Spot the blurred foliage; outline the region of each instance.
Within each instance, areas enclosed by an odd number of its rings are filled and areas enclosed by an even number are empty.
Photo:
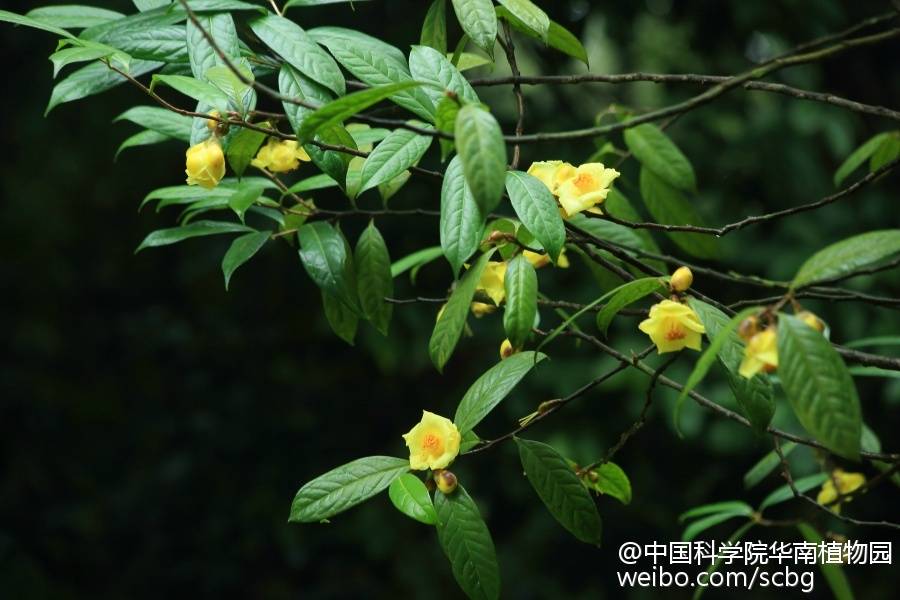
[[[397,306],[389,339],[366,327],[353,349],[329,332],[316,290],[287,244],[271,245],[235,276],[226,294],[218,264],[228,242],[209,238],[135,256],[132,251],[149,230],[170,225],[173,215],[135,210],[146,191],[183,180],[183,148],[176,143],[129,151],[112,163],[117,145],[134,130],[110,120],[134,102],[137,92],[124,86],[102,97],[58,107],[46,120],[41,116],[51,87],[51,37],[4,25],[0,30],[7,59],[3,130],[7,159],[0,165],[3,304],[7,356],[1,363],[0,589],[7,598],[155,597],[184,591],[200,598],[236,594],[251,598],[456,597],[458,592],[432,532],[393,511],[385,495],[322,526],[287,526],[289,503],[299,485],[333,466],[370,453],[403,455],[402,434],[425,408],[449,415],[466,388],[495,357],[503,332],[498,316],[472,323],[479,335],[463,342],[441,377],[426,357],[436,306]],[[753,504],[779,483],[776,476],[746,495],[741,476],[771,445],[739,426],[687,405],[681,441],[672,428],[673,392],[659,390],[648,424],[615,458],[632,479],[634,499],[629,506],[601,497],[605,546],[598,550],[579,544],[552,520],[521,474],[515,448],[508,444],[460,462],[457,475],[478,500],[499,549],[505,596],[519,598],[683,597],[677,590],[619,590],[615,549],[623,541],[677,540],[679,513],[702,502],[743,497]],[[832,171],[855,146],[891,124],[822,104],[739,90],[681,119],[669,131],[695,165],[701,186],[698,208],[715,224],[812,200],[831,192]],[[772,2],[652,0],[614,3],[565,0],[543,3],[553,18],[582,37],[594,72],[643,71],[730,73],[810,38],[845,28],[887,5],[819,0]],[[816,249],[854,233],[900,225],[895,201],[900,187],[894,175],[861,194],[817,212],[748,229],[722,239],[722,266],[784,280]],[[627,370],[530,433],[585,463],[601,455],[640,412],[647,378]],[[591,123],[611,103],[647,109],[687,98],[696,88],[642,84],[527,88],[526,131],[570,129]],[[899,42],[894,41],[779,74],[780,81],[894,108],[900,106]],[[483,436],[502,433],[540,401],[568,393],[613,362],[560,339],[552,367],[541,369],[479,428]],[[390,0],[295,10],[291,16],[307,24],[354,25],[404,48],[415,41],[427,4],[413,0]],[[810,301],[807,306],[828,321],[835,341],[900,331],[900,318],[888,309]],[[861,377],[858,381],[865,419],[895,451],[900,381]],[[542,291],[586,302],[599,294],[586,269],[542,272]],[[523,40],[518,43],[522,73],[582,73],[585,67]],[[437,242],[437,227],[424,233],[399,217],[379,223],[396,256]],[[846,569],[859,598],[887,598],[900,582],[898,569]],[[440,295],[449,273],[440,261],[420,272],[415,288],[404,275],[396,295]],[[588,142],[523,147],[523,162],[553,158],[582,161],[594,150]],[[878,519],[897,505],[897,489],[886,488],[852,503],[852,515]],[[396,206],[438,206],[438,188],[415,179],[391,202]],[[900,279],[892,272],[852,280],[851,288],[898,296]],[[617,347],[626,351],[646,345],[632,317],[612,325]],[[514,106],[508,87],[482,91],[502,121],[511,123]],[[746,293],[698,277],[694,287],[734,301]],[[704,382],[706,395],[728,406],[732,399],[724,377]],[[831,521],[826,527],[862,539],[898,539],[885,530],[851,530]],[[805,448],[792,455],[798,473],[815,469],[817,457]],[[795,539],[794,530],[757,529],[750,538]],[[694,360],[683,357],[669,374],[684,379]],[[502,64],[472,72],[477,76],[509,73]],[[775,424],[792,427],[781,398]],[[12,0],[3,8],[24,13],[34,4]],[[820,518],[795,503],[782,512]],[[339,206],[340,198],[323,194],[317,202]],[[131,12],[130,3],[119,0],[106,7]],[[720,540],[732,532],[727,525],[711,531]],[[347,223],[353,239],[366,222]],[[623,179],[637,180],[630,164]],[[741,597],[771,597],[765,590]]]

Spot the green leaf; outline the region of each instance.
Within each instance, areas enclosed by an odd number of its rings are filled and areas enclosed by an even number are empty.
[[[324,150],[313,144],[308,144],[305,148],[313,163],[342,187],[346,189],[347,173],[350,162],[356,157],[350,154],[336,150]],[[315,139],[322,143],[356,149],[356,145],[351,135],[341,125],[330,125],[320,129]]]
[[[777,328],[779,365],[778,373],[783,388],[799,421],[809,433],[838,455],[851,459],[857,459],[860,447],[861,425],[861,409],[855,385],[840,355],[822,334],[795,317],[780,313]]]
[[[346,91],[344,78],[337,63],[315,41],[310,35],[294,22],[283,17],[270,15],[254,19],[249,22],[250,27],[263,43],[279,55],[289,64],[303,74],[339,95],[343,95]]]
[[[304,485],[297,493],[292,503],[289,522],[316,522],[329,518],[350,508],[368,499],[389,487],[396,478],[409,471],[409,460],[385,456],[371,456],[353,461],[326,473]]]
[[[395,278],[411,269],[418,268],[442,256],[443,252],[442,248],[438,246],[434,246],[414,252],[398,260],[391,265],[391,277]]]
[[[504,283],[506,298],[503,321],[504,327],[507,337],[514,348],[518,349],[523,347],[529,336],[537,315],[537,294],[538,284],[535,269],[523,255],[519,254],[508,262]]]
[[[476,505],[463,486],[459,485],[456,491],[449,495],[435,493],[434,504],[438,520],[437,529],[439,542],[450,563],[456,581],[469,598],[473,600],[494,600],[500,597],[500,575],[493,541]]]
[[[352,258],[348,252],[346,242],[342,234],[332,224],[322,221],[303,224],[297,231],[300,246],[299,255],[306,271],[320,289],[343,302],[355,312],[359,312],[356,294],[356,284]]]
[[[156,60],[171,63],[182,63],[188,61],[188,53],[185,38],[185,27],[181,25],[150,25],[145,27],[116,30],[95,40],[116,48],[135,58],[145,60]],[[109,23],[111,24],[124,23],[127,19]],[[84,30],[82,37],[86,36],[90,30]]]
[[[430,495],[424,483],[416,476],[410,473],[405,473],[393,481],[389,488],[389,497],[394,506],[402,513],[417,521],[429,525],[437,525],[437,515]]]
[[[853,600],[854,596],[848,580],[843,570],[840,565],[822,560],[816,560],[819,568],[834,596],[835,600]],[[799,522],[797,527],[804,539],[808,542],[818,546],[823,543],[823,538],[812,526],[804,522]]]
[[[791,289],[798,289],[819,281],[835,278],[900,252],[900,229],[874,231],[854,236],[828,246],[813,255],[800,267],[791,284]]]
[[[228,200],[228,205],[235,213],[243,224],[245,214],[248,209],[255,204],[264,190],[262,186],[249,184],[242,186],[231,195]]]
[[[456,148],[461,161],[466,181],[483,215],[489,214],[500,202],[504,187],[507,155],[501,129],[493,115],[479,105],[469,104],[459,110],[455,125]]]
[[[440,373],[452,354],[458,342],[464,328],[470,305],[484,269],[494,251],[489,251],[482,254],[474,264],[459,281],[449,299],[435,325],[429,343],[429,353],[432,361]]]
[[[479,377],[469,388],[458,406],[453,420],[462,435],[471,430],[479,423],[499,404],[536,364],[546,358],[545,354],[527,351],[515,354],[504,360],[500,361]]]
[[[328,175],[323,173],[305,178],[288,188],[287,193],[303,194],[306,192],[337,187],[337,182]]]
[[[781,464],[780,458],[776,452],[773,450],[769,452],[745,473],[743,480],[745,489],[749,489],[755,486],[768,476],[774,470]],[[781,445],[781,452],[786,458],[796,447],[796,443],[792,442],[786,442]]]
[[[301,7],[310,7],[340,3],[350,3],[352,5],[357,2],[369,1],[367,0],[289,0],[284,5],[283,9],[286,10],[294,6]]]
[[[869,163],[869,171],[874,172],[897,158],[900,154],[900,132],[892,132],[886,139],[882,141],[872,156]]]
[[[429,8],[424,19],[420,37],[420,44],[433,48],[445,55],[447,51],[446,4],[446,0],[434,0]]]
[[[789,485],[785,484],[772,492],[763,500],[758,509],[760,512],[770,507],[784,502],[794,498],[794,493]],[[799,493],[805,493],[823,484],[830,476],[826,473],[818,473],[794,480],[794,485],[797,489]]]
[[[371,221],[360,237],[355,250],[354,260],[357,273],[359,298],[363,314],[383,335],[387,335],[393,307],[384,299],[393,295],[393,284],[390,257],[383,237],[375,226],[374,221]]]
[[[492,59],[475,53],[465,52],[460,52],[456,61],[450,60],[460,72],[465,72],[465,71],[493,63]],[[448,54],[448,59],[454,55]]]
[[[136,253],[145,248],[165,246],[183,241],[191,238],[218,234],[252,232],[252,228],[240,224],[218,221],[198,221],[188,225],[154,231],[147,235],[135,252]]]
[[[160,107],[146,106],[136,106],[127,110],[114,119],[112,122],[129,121],[145,128],[162,134],[167,137],[189,142],[192,118],[180,115]]]
[[[0,21],[2,21],[37,29],[58,35],[65,38],[73,39],[76,37],[69,32],[59,27],[45,21],[21,15],[4,10],[0,10]]]
[[[246,234],[235,239],[232,243],[225,255],[222,262],[222,269],[224,277],[225,289],[228,290],[231,277],[237,268],[241,266],[253,257],[266,243],[270,238],[272,232],[266,231],[260,231]]]
[[[338,124],[344,120],[402,90],[406,90],[421,85],[418,81],[406,81],[377,87],[373,87],[349,94],[328,103],[306,116],[297,131],[298,138],[304,143],[308,142],[317,131],[328,126]]]
[[[442,184],[441,193],[440,238],[443,252],[453,269],[454,277],[459,272],[462,266],[477,250],[481,241],[481,236],[485,221],[465,180],[461,161],[457,155],[447,166]]]
[[[225,64],[203,34],[204,31],[211,35],[219,48],[230,58],[236,60],[240,57],[240,48],[234,23],[230,14],[198,15],[199,27],[189,20],[186,25],[186,35],[188,56],[194,78],[205,80],[208,69]]]
[[[730,501],[724,501],[698,506],[688,510],[678,516],[678,520],[681,522],[712,514],[727,513],[745,516],[751,516],[753,512],[752,507],[743,501],[734,500]]]
[[[516,437],[521,463],[529,481],[554,518],[577,538],[583,542],[599,545],[601,536],[601,520],[593,500],[588,491],[562,455],[549,445],[539,442]]]
[[[460,450],[460,454],[464,454],[466,453],[477,445],[482,441],[475,432],[470,430],[468,432],[461,434]]]
[[[697,535],[710,528],[733,518],[747,516],[740,512],[724,511],[726,512],[715,513],[692,522],[685,529],[682,534],[682,541],[688,542],[693,540]]]
[[[835,187],[840,187],[844,180],[871,157],[881,145],[884,140],[890,135],[888,132],[882,132],[874,136],[868,140],[851,153],[845,161],[839,166],[834,175],[834,183]]]
[[[117,150],[114,159],[117,160],[119,156],[124,150],[129,148],[155,144],[171,140],[169,136],[150,130],[144,130],[125,139]]]
[[[506,190],[515,211],[523,224],[547,252],[555,263],[565,243],[565,227],[556,200],[544,184],[535,177],[520,171],[507,171],[505,180]]]
[[[529,0],[496,0],[524,25],[546,42],[548,42],[550,24],[550,20],[546,13]]]
[[[730,544],[733,544],[742,538],[754,525],[755,521],[749,521],[741,526],[733,533],[729,537],[726,541]],[[718,569],[721,564],[725,561],[725,553],[719,555],[713,563],[706,570],[707,582],[710,575]],[[692,597],[692,600],[699,600],[703,594],[707,587],[697,587]]]
[[[266,139],[266,134],[258,131],[247,129],[241,129],[231,138],[226,151],[226,155],[229,164],[237,177],[241,177],[257,153],[259,149]]]
[[[729,384],[741,410],[748,419],[756,432],[761,433],[765,431],[775,413],[775,404],[773,387],[769,377],[755,377],[748,379],[739,374],[740,365],[743,359],[745,344],[732,328],[718,351],[718,359],[725,368],[727,373]],[[706,330],[707,338],[712,339],[718,335],[722,328],[727,327],[730,320],[728,316],[717,308],[694,298],[690,298],[688,302],[698,315]]]
[[[321,293],[324,311],[327,321],[333,332],[350,345],[354,345],[354,341],[358,326],[359,319],[358,315],[337,298],[323,291]]]
[[[407,170],[400,173],[396,176],[388,181],[379,185],[378,190],[384,204],[386,207],[390,198],[394,196],[407,182],[411,177],[411,172]]]
[[[689,225],[704,226],[704,221],[681,191],[670,185],[651,170],[642,165],[640,172],[640,191],[646,207],[652,216],[658,223],[672,225]],[[709,235],[697,233],[672,232],[667,234],[681,249],[690,254],[702,258],[714,258],[717,253],[716,239]]]
[[[54,108],[61,104],[73,101],[104,92],[126,81],[126,78],[112,70],[105,64],[97,62],[89,64],[73,72],[54,86],[45,112],[45,116]],[[131,64],[129,72],[131,76],[138,77],[162,66],[161,62],[134,60]]]
[[[695,174],[692,165],[686,157],[670,139],[656,125],[646,123],[625,130],[624,135],[625,144],[643,166],[651,171],[666,183],[680,190],[688,192],[695,192],[697,187]]]
[[[101,46],[97,47],[73,47],[60,50],[52,54],[49,58],[54,67],[53,77],[55,78],[61,69],[70,64],[90,61],[109,56],[118,51],[108,47]]]
[[[626,283],[615,292],[597,314],[596,320],[597,326],[603,334],[607,335],[609,325],[617,314],[625,307],[655,292],[665,293],[665,288],[662,283],[663,279],[640,279]]]
[[[159,83],[170,86],[179,92],[198,101],[216,108],[222,111],[228,110],[229,102],[229,97],[220,89],[210,84],[192,77],[177,75],[165,75],[157,74],[152,77],[151,90]]]
[[[875,337],[864,338],[852,341],[845,344],[846,347],[851,348],[889,346],[900,346],[900,336],[873,336]]]
[[[366,159],[362,168],[360,193],[390,181],[418,162],[431,144],[433,137],[426,135],[421,135],[405,129],[397,129],[390,134],[376,146]],[[413,124],[431,130],[430,126],[420,123]]]
[[[133,0],[133,3],[137,9],[141,12],[151,11],[151,10],[166,6],[171,4],[172,0]]]
[[[491,0],[452,0],[453,7],[458,20],[463,30],[479,48],[493,56],[494,46],[498,30],[496,14]]]
[[[74,29],[85,28],[122,18],[126,15],[119,12],[96,7],[79,5],[62,5],[60,6],[48,6],[36,8],[26,13],[25,17],[49,25],[61,28],[70,28]]]
[[[264,13],[265,9],[257,5],[237,0],[188,0],[188,5],[196,13],[209,12],[248,10]],[[175,11],[185,11],[179,0],[174,0],[172,10]]]
[[[333,99],[332,93],[326,88],[317,83],[289,65],[284,63],[279,72],[279,91],[284,96],[317,105],[325,104]],[[294,132],[298,131],[304,119],[315,110],[285,100],[282,103],[289,122]]]
[[[337,61],[361,81],[372,87],[412,81],[412,77],[407,66],[406,56],[399,49],[376,38],[354,30],[328,26],[310,30],[309,34],[320,44],[326,47],[333,54]],[[431,100],[423,89],[398,89],[389,96],[390,100],[429,122],[433,121],[434,107]]]
[[[475,91],[458,69],[447,58],[445,54],[427,46],[412,46],[409,57],[409,65],[412,76],[416,80],[432,84],[433,87],[422,88],[435,105],[446,95],[444,89],[454,93],[459,97],[468,102],[478,102],[478,97]]]
[[[459,103],[455,100],[446,96],[437,101],[435,112],[435,125],[438,130],[453,135],[456,120],[460,107]],[[444,162],[451,154],[455,146],[454,141],[449,139],[439,138],[439,143],[441,150],[441,161]]]
[[[596,480],[591,480],[589,476],[582,477],[582,480],[587,487],[599,494],[607,495],[611,496],[626,505],[631,503],[632,497],[632,489],[630,481],[626,474],[617,464],[610,462],[606,462],[595,468],[590,471],[596,475]]]
[[[563,53],[576,59],[589,66],[589,61],[586,50],[577,37],[570,32],[557,22],[550,20],[548,32],[545,42],[549,46]],[[541,39],[540,34],[534,31],[522,21],[504,7],[497,7],[496,12],[497,16],[505,20],[515,29],[535,39]]]

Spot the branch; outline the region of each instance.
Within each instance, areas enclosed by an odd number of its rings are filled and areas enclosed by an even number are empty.
[[[520,75],[515,55],[515,50],[509,25],[507,21],[503,19],[502,24],[505,37],[505,43],[500,37],[500,43],[504,50],[513,76],[516,77]],[[517,118],[515,134],[518,138],[523,134],[524,128],[524,113],[525,111],[524,98],[520,85],[516,83],[513,86],[513,92],[516,100]],[[515,144],[513,150],[513,157],[510,165],[510,169],[514,170],[518,167],[520,156],[520,148],[519,144]]]

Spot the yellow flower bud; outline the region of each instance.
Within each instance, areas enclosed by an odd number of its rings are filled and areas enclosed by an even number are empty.
[[[212,119],[207,119],[206,124],[207,127],[210,132],[215,132],[220,123],[216,118],[210,118]],[[215,117],[220,117],[220,111],[214,110],[209,113],[210,116]]]
[[[664,300],[652,306],[648,318],[639,324],[639,329],[648,335],[656,346],[659,354],[678,351],[686,347],[695,350],[700,350],[702,334],[706,332],[705,328],[696,313],[689,306],[670,300]]]
[[[741,322],[738,327],[738,334],[744,341],[748,341],[759,332],[759,319],[755,316],[751,315]]]
[[[751,378],[761,371],[772,372],[778,367],[777,339],[777,329],[773,326],[753,335],[746,346],[744,357],[739,368],[739,374],[747,379]]]
[[[451,472],[444,469],[437,469],[433,475],[433,479],[436,484],[438,489],[445,495],[448,495],[454,492],[458,486],[458,481],[456,476]]]
[[[441,469],[445,468],[455,459],[459,452],[461,437],[459,430],[449,419],[424,410],[422,420],[403,436],[410,453],[410,468],[414,470]]]
[[[816,315],[809,311],[805,310],[796,314],[796,317],[814,329],[820,332],[824,332],[825,328],[825,323]]]
[[[500,356],[501,360],[508,358],[517,352],[513,347],[509,339],[505,339],[501,344],[500,349]]]
[[[587,163],[579,166],[572,175],[558,186],[557,192],[564,219],[586,210],[596,211],[595,207],[604,201],[614,180],[621,174],[614,169],[605,168],[602,163]]]
[[[856,473],[846,472],[841,469],[835,469],[824,483],[820,491],[817,496],[817,502],[828,507],[835,512],[840,513],[840,504],[839,500],[840,496],[846,495],[851,493],[865,484],[866,480],[864,475],[860,473]]]
[[[279,140],[271,137],[266,145],[261,148],[251,163],[255,167],[277,173],[289,172],[299,167],[299,161],[309,162],[310,158],[304,149],[294,140]]]
[[[209,189],[216,187],[225,174],[225,158],[220,144],[217,139],[211,138],[188,148],[186,152],[186,164],[187,184],[200,186]]]
[[[693,280],[693,276],[692,272],[688,267],[682,266],[677,269],[672,275],[670,281],[671,289],[675,292],[684,292],[691,287]]]
[[[472,313],[476,318],[480,318],[484,316],[492,313],[496,311],[497,309],[496,305],[479,302],[472,302],[470,308]]]

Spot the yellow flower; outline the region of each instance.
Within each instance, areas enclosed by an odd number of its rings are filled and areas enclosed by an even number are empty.
[[[289,172],[299,167],[299,161],[309,162],[310,158],[304,149],[294,140],[278,140],[274,138],[270,138],[267,144],[261,148],[251,163],[255,167],[277,173]]]
[[[672,275],[670,281],[671,289],[676,292],[684,292],[691,287],[693,280],[693,275],[691,270],[687,267],[681,266]]]
[[[498,306],[504,300],[505,296],[504,280],[507,266],[506,262],[488,262],[483,272],[475,291],[482,291]]]
[[[410,453],[410,467],[415,470],[438,469],[446,468],[455,459],[459,452],[461,436],[456,426],[449,419],[424,410],[422,420],[403,436]]]
[[[225,172],[225,158],[219,141],[214,138],[210,138],[191,147],[186,152],[186,172],[188,185],[198,185],[207,189],[215,188],[224,176]]]
[[[866,480],[864,475],[860,473],[852,473],[846,472],[841,469],[835,469],[823,485],[817,497],[817,502],[828,507],[836,513],[840,513],[840,503],[835,503],[840,496],[849,494],[864,485]]]
[[[569,163],[557,160],[551,161],[540,161],[532,163],[527,172],[541,181],[555,195],[559,186],[562,182],[574,176],[576,170],[574,166]]]
[[[561,207],[566,218],[583,211],[591,209],[605,200],[612,182],[620,175],[618,171],[604,167],[603,163],[587,163],[579,166],[573,175],[560,184],[557,190]]]
[[[536,269],[545,266],[550,263],[550,259],[549,255],[545,253],[543,254],[528,250],[524,250],[522,254],[532,265]],[[557,260],[556,266],[560,268],[568,268],[570,264],[563,248]]]
[[[749,379],[761,371],[771,372],[776,369],[778,365],[777,342],[777,333],[775,327],[769,327],[751,337],[747,344],[742,362],[739,368],[739,375]]]
[[[490,314],[496,311],[497,307],[491,304],[484,303],[480,302],[472,302],[470,308],[472,313],[476,318],[480,318],[488,314]]]
[[[686,347],[696,350],[701,350],[701,336],[706,330],[696,313],[689,306],[670,300],[664,300],[652,306],[649,314],[649,318],[640,323],[639,329],[648,335],[657,347],[659,354],[664,353],[678,351]]]

